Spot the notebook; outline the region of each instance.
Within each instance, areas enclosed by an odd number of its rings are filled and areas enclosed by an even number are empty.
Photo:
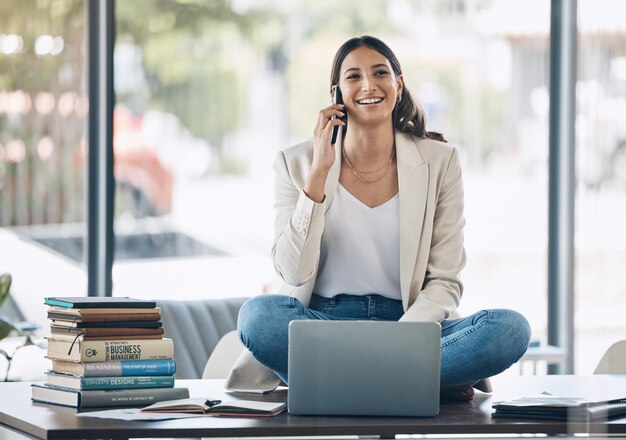
[[[332,321],[298,320],[290,322],[288,361],[289,375],[288,412],[299,415],[415,416],[436,416],[439,411],[440,368],[440,345],[441,329],[438,323],[395,322],[381,321]]]
[[[492,406],[495,410],[491,416],[495,418],[518,418],[575,421],[586,421],[605,420],[612,417],[626,415],[626,398],[620,398],[605,400],[597,400],[581,398],[556,396],[545,393],[538,396],[524,397],[508,401],[496,402]]]

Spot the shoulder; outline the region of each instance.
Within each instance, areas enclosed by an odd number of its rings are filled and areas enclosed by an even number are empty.
[[[402,155],[402,160],[406,163],[413,166],[418,166],[424,162],[428,164],[431,169],[446,169],[451,161],[458,161],[458,153],[456,148],[447,143],[427,138],[420,138],[404,133],[396,133],[396,145],[398,149],[398,153]]]
[[[411,136],[424,160],[430,163],[442,161],[445,162],[449,161],[453,155],[458,154],[455,147],[451,146],[450,144],[432,139],[424,138],[416,138]]]
[[[312,140],[308,140],[278,152],[275,159],[274,168],[277,173],[289,175],[292,180],[299,181],[303,180],[311,166],[313,155],[313,144]]]
[[[313,145],[312,138],[308,140],[300,143],[280,151],[280,155],[281,153],[287,162],[299,161],[303,159],[307,159],[312,160],[313,152]]]

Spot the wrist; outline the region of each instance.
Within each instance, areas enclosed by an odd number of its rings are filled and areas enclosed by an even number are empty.
[[[312,165],[310,169],[309,170],[309,180],[314,179],[319,179],[325,181],[329,173],[330,169],[327,169],[313,165]]]
[[[305,188],[303,191],[306,197],[307,197],[312,201],[319,204],[324,202],[325,198],[325,194],[323,192],[321,193],[312,193]]]

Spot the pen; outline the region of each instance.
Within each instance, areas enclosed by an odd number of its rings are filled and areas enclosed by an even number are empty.
[[[212,399],[207,399],[205,403],[207,406],[211,407],[215,405],[219,404],[223,401],[220,400]]]

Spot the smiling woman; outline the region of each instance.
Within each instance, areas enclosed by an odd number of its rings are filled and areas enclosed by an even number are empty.
[[[334,103],[320,111],[312,140],[277,153],[274,169],[276,173],[275,232],[272,254],[275,268],[284,282],[279,295],[265,295],[249,299],[241,308],[238,324],[240,337],[247,350],[231,373],[227,385],[231,390],[272,389],[281,381],[288,382],[288,328],[291,320],[375,320],[436,322],[441,324],[441,386],[446,394],[470,400],[474,395],[473,386],[487,391],[490,387],[484,379],[501,372],[518,360],[526,350],[530,336],[530,325],[520,313],[503,309],[483,310],[463,319],[456,312],[463,292],[459,274],[465,263],[463,229],[465,224],[461,169],[457,150],[445,144],[444,136],[426,131],[426,116],[405,88],[399,61],[389,47],[374,37],[365,36],[348,40],[338,51],[334,59],[331,77],[331,93],[341,89],[343,104]],[[334,145],[331,141],[334,127],[343,127],[343,133]],[[398,354],[413,347],[398,347]]]

